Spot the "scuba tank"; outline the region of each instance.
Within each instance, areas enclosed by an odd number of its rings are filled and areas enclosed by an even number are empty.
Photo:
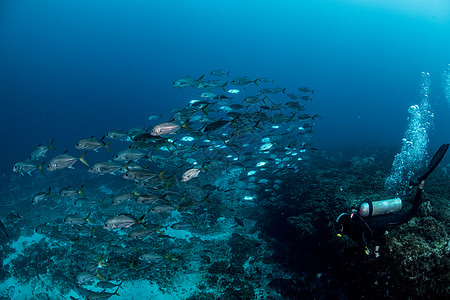
[[[370,201],[361,203],[358,209],[358,214],[362,217],[367,217],[376,216],[399,212],[402,208],[402,200],[399,198],[395,198],[391,199],[376,201]]]

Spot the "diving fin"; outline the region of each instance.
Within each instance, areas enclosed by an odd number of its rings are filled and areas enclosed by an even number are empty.
[[[427,179],[427,178],[434,170],[439,164],[445,155],[449,147],[449,144],[443,144],[438,150],[433,157],[428,166],[427,170],[423,175],[418,178],[418,183],[410,182],[410,185],[415,186],[416,186],[422,181]]]

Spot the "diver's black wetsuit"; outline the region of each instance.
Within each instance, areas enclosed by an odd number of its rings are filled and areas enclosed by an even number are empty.
[[[347,229],[351,238],[356,241],[361,243],[365,248],[367,239],[375,239],[383,237],[386,230],[400,225],[407,222],[414,217],[421,203],[421,198],[424,187],[419,187],[414,198],[413,206],[408,210],[400,213],[375,216],[364,218],[360,216],[355,212],[349,224],[350,228]]]
[[[449,148],[449,144],[443,144],[435,154],[431,160],[425,173],[419,177],[417,183],[410,182],[410,186],[419,186],[415,196],[412,208],[406,211],[398,213],[389,214],[367,217],[363,217],[358,214],[359,209],[353,209],[351,213],[343,213],[336,219],[336,229],[338,233],[338,236],[347,235],[364,246],[368,255],[370,251],[366,244],[367,239],[381,239],[384,235],[385,231],[393,227],[398,226],[408,221],[415,216],[421,203],[421,199],[424,183],[427,178],[438,165]]]

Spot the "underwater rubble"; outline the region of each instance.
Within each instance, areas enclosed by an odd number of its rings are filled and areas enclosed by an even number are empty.
[[[366,149],[360,153],[332,153],[323,151],[310,158],[309,162],[314,165],[304,177],[293,177],[291,186],[286,178],[282,181],[291,188],[296,183],[297,191],[290,188],[283,189],[286,206],[271,213],[273,220],[266,223],[266,230],[273,238],[277,238],[284,249],[280,249],[279,261],[295,274],[301,274],[302,270],[310,270],[302,283],[291,279],[277,284],[288,287],[282,295],[286,298],[295,299],[301,294],[308,298],[359,299],[401,298],[418,299],[447,299],[450,294],[449,234],[450,216],[449,204],[450,178],[445,171],[449,165],[438,168],[433,176],[428,179],[419,213],[410,222],[387,232],[384,243],[380,244],[380,257],[368,256],[358,245],[348,238],[337,238],[334,228],[336,216],[367,199],[378,200],[393,197],[384,191],[385,178],[389,173],[395,152],[373,148],[371,153]],[[274,229],[273,225],[284,221],[283,232]]]
[[[261,189],[276,190],[280,188],[284,175],[297,173],[305,166],[310,152],[314,152],[311,142],[317,115],[307,113],[305,104],[314,98],[314,90],[302,87],[286,96],[286,88],[268,87],[274,82],[265,78],[250,79],[245,76],[227,80],[208,79],[203,75],[196,78],[186,77],[174,81],[173,88],[191,88],[201,98],[189,101],[185,107],[173,109],[170,117],[151,115],[144,127],[106,131],[102,137],[81,137],[73,141],[74,149],[64,152],[60,151],[57,140],[35,148],[27,159],[14,165],[8,193],[4,198],[10,213],[4,220],[10,237],[2,237],[1,253],[4,269],[0,272],[1,288],[15,286],[15,292],[1,294],[7,299],[55,299],[71,297],[75,299],[149,299],[251,299],[283,298],[272,281],[293,277],[273,261],[272,239],[262,233],[266,204],[277,204],[257,196]],[[211,76],[229,76],[229,72],[212,72]]]
[[[1,193],[5,231],[0,233],[0,258],[4,267],[0,270],[0,299],[196,299],[368,299],[395,298],[446,299],[450,293],[449,263],[450,251],[449,224],[450,164],[444,164],[428,179],[419,213],[409,222],[387,233],[378,258],[368,256],[349,238],[337,238],[334,225],[337,216],[366,199],[377,200],[391,197],[383,188],[396,151],[386,146],[356,149],[315,149],[311,143],[318,115],[307,113],[305,106],[315,95],[312,89],[300,87],[297,94],[277,86],[267,78],[229,77],[229,71],[215,70],[209,76],[226,76],[226,80],[208,79],[204,75],[179,79],[173,82],[174,89],[188,88],[201,98],[192,100],[184,107],[173,109],[170,115],[151,115],[146,125],[125,130],[111,130],[99,138],[81,138],[68,153],[60,151],[57,140],[38,146],[27,159],[15,165],[9,182],[1,182],[6,187]]]

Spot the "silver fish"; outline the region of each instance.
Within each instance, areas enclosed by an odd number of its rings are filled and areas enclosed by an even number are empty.
[[[90,167],[89,172],[91,173],[103,175],[104,174],[114,174],[114,173],[122,168],[121,164],[109,161],[107,162],[101,162],[95,163]]]
[[[202,98],[209,99],[213,99],[217,97],[217,94],[215,94],[211,92],[202,92],[198,95]]]
[[[252,80],[247,78],[246,76],[242,77],[241,77],[233,79],[231,82],[232,85],[248,85],[249,83],[253,83],[258,86],[257,82],[259,79]]]
[[[146,155],[146,154],[137,150],[129,149],[118,152],[114,157],[115,162],[116,161],[120,161],[125,162],[132,160],[137,161],[143,157],[147,156]]]
[[[133,218],[126,215],[118,215],[120,216],[113,217],[108,219],[105,223],[103,227],[103,228],[108,230],[115,229],[127,228],[137,223],[143,224],[142,221],[144,219],[145,215],[141,216],[140,218],[136,220]]]
[[[96,284],[96,286],[97,286],[101,288],[108,289],[116,288],[117,287],[121,287],[123,289],[121,286],[121,285],[123,282],[123,281],[118,284],[113,283],[111,282],[105,281],[101,281]]]
[[[87,222],[91,223],[92,225],[92,221],[88,218],[90,217],[90,212],[85,218],[81,217],[77,214],[72,214],[65,217],[64,222],[70,225],[81,225],[86,223]]]
[[[98,292],[90,292],[90,294],[86,297],[84,298],[87,300],[99,300],[108,299],[113,296],[115,295],[119,296],[118,291],[120,287],[117,287],[116,291],[112,293],[104,291]]]
[[[195,114],[201,110],[191,107],[185,107],[185,108],[178,110],[175,113],[170,120],[170,122],[183,122],[188,119]]]
[[[125,173],[123,177],[126,179],[131,180],[137,181],[138,182],[151,180],[152,179],[158,177],[158,174],[155,174],[149,171],[142,169],[138,169],[136,170],[130,170]]]
[[[153,207],[150,211],[150,212],[155,214],[166,213],[170,212],[176,209],[174,206],[167,205],[163,204],[159,205],[157,205]]]
[[[298,90],[302,92],[307,93],[309,92],[314,93],[315,90],[314,89],[312,90],[307,87],[299,87]]]
[[[61,188],[59,192],[60,195],[66,197],[72,197],[78,194],[85,196],[82,191],[82,189],[84,186],[85,185],[81,185],[81,187],[77,189],[70,186]]]
[[[118,195],[114,196],[113,200],[112,201],[112,205],[117,205],[127,201],[131,199],[135,194],[134,192],[132,193],[122,193]]]
[[[159,136],[163,135],[172,134],[174,133],[181,128],[181,126],[173,123],[168,122],[166,123],[162,123],[155,126],[151,131],[151,135],[155,136]]]
[[[49,171],[53,171],[58,170],[65,168],[70,168],[74,169],[72,167],[75,162],[79,160],[85,164],[85,165],[89,166],[89,165],[85,160],[84,158],[87,152],[87,151],[82,154],[80,158],[76,158],[66,154],[64,154],[57,156],[50,160],[47,166],[47,170]]]
[[[49,196],[53,197],[55,196],[51,194],[51,188],[50,186],[48,192],[40,192],[36,194],[32,197],[32,203],[35,204],[39,203],[39,202],[48,198]]]
[[[104,136],[110,139],[124,141],[129,140],[130,138],[129,134],[123,131],[110,131]]]
[[[139,194],[136,198],[135,200],[137,203],[144,204],[153,204],[157,202],[159,200],[166,200],[166,198],[167,194],[161,196],[159,195],[148,194],[142,195]]]
[[[182,174],[181,180],[182,182],[186,182],[194,178],[198,177],[202,169],[194,168],[193,168],[186,171]]]
[[[173,82],[172,85],[175,88],[179,88],[190,87],[195,86],[196,83],[201,81],[203,79],[204,75],[203,75],[197,79],[193,78],[192,78],[188,76],[184,78],[179,79]]]
[[[138,259],[144,261],[148,262],[152,262],[157,261],[163,258],[164,257],[156,253],[145,253],[141,255],[140,255]]]
[[[276,87],[278,88],[268,88],[260,89],[261,94],[262,93],[269,94],[277,94],[281,92],[285,94],[285,92],[286,88],[282,88]]]
[[[226,75],[229,76],[230,71],[224,71],[221,69],[217,69],[219,70],[214,70],[210,72],[210,75],[215,76],[222,76]]]
[[[199,81],[194,84],[194,87],[204,90],[212,90],[216,88],[222,87],[223,88],[228,84],[228,80],[227,82],[225,82],[218,80],[212,80],[208,81]]]
[[[107,144],[102,141],[106,137],[104,136],[99,140],[93,137],[79,140],[76,145],[75,148],[83,150],[92,150],[98,153],[98,149],[104,146],[108,151],[110,151],[108,146],[111,142]]]
[[[29,160],[31,161],[35,160],[39,160],[40,158],[45,157],[48,150],[51,149],[56,150],[53,145],[54,140],[52,138],[52,140],[49,146],[45,146],[39,145],[30,155]]]
[[[100,201],[99,201],[96,199],[92,199],[84,197],[82,198],[78,198],[74,201],[74,205],[78,206],[79,207],[90,207],[90,208],[94,207],[103,203],[104,199],[104,198]]]
[[[80,236],[76,237],[76,238],[72,236],[57,230],[54,230],[49,233],[49,237],[62,242],[70,242],[77,243],[78,239],[79,241]]]
[[[158,232],[154,229],[149,229],[145,228],[147,229],[138,229],[131,231],[128,235],[129,238],[132,239],[142,239],[147,237],[153,234],[155,234]]]
[[[260,82],[269,83],[273,83],[274,81],[274,79],[265,77],[261,77],[259,80]]]
[[[51,226],[47,224],[41,224],[36,227],[35,232],[39,233],[40,234],[48,234],[53,231],[57,229],[56,228]]]
[[[162,118],[162,114],[158,115],[153,115],[149,116],[148,120],[152,120],[161,119]]]
[[[80,285],[87,284],[91,284],[95,281],[93,280],[98,276],[98,272],[97,274],[92,274],[88,272],[80,272],[82,273],[78,273],[76,277],[76,283]]]
[[[26,173],[31,176],[33,175],[31,174],[34,170],[39,169],[43,175],[44,173],[42,167],[45,162],[45,161],[41,163],[41,164],[37,166],[33,164],[28,161],[23,161],[25,162],[18,162],[14,165],[13,170],[14,172],[19,173],[23,176],[25,172]]]
[[[195,226],[191,223],[187,222],[179,222],[171,225],[170,228],[174,229],[175,230],[188,230],[193,228]]]

